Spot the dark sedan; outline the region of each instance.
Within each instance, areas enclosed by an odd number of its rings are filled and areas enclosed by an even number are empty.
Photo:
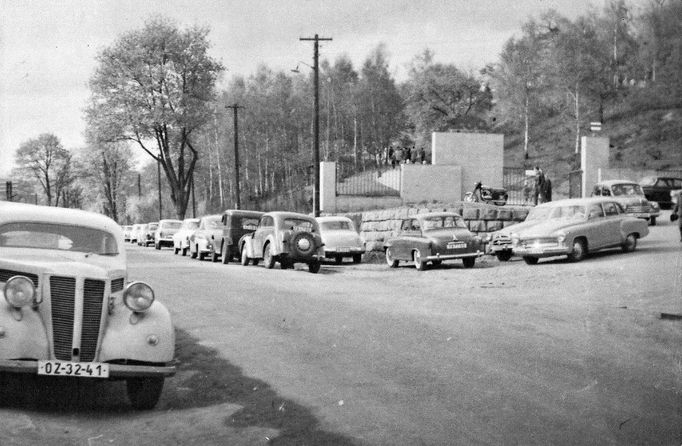
[[[411,261],[419,271],[424,270],[429,262],[435,265],[439,265],[445,260],[461,259],[466,268],[474,267],[476,258],[484,255],[484,248],[481,238],[470,232],[461,216],[455,213],[445,212],[435,212],[433,213],[419,214],[403,220],[398,236],[387,240],[384,245],[387,264],[392,268],[397,267],[400,261]]]
[[[671,191],[677,191],[682,190],[682,178],[668,177],[646,177],[641,180],[640,183],[647,199],[658,203],[662,209],[670,209],[673,205]]]

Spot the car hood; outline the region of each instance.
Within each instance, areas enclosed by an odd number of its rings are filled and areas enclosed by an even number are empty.
[[[446,243],[455,240],[463,240],[461,241],[469,240],[473,238],[473,234],[469,230],[462,228],[452,228],[448,229],[429,231],[423,234],[430,239],[437,243]]]
[[[4,269],[21,272],[30,272],[36,274],[43,274],[84,277],[104,280],[113,275],[125,275],[126,268],[125,257],[121,255],[114,257],[96,255],[77,252],[60,252],[52,250],[40,249],[31,250],[27,253],[25,249],[7,248],[0,250],[0,269]]]
[[[522,238],[545,237],[553,235],[556,232],[560,230],[567,230],[573,227],[584,224],[585,220],[574,221],[558,219],[553,219],[538,224],[523,228],[519,231],[515,230],[511,227],[509,228],[511,233],[517,234]]]
[[[649,204],[649,201],[643,196],[614,196],[613,199],[624,206],[628,206],[632,205],[635,206],[640,206]]]
[[[331,231],[326,231],[321,234],[322,241],[325,245],[330,246],[344,245],[351,246],[356,246],[362,244],[361,240],[358,234],[354,232],[350,231],[341,231],[333,230]]]
[[[493,237],[496,235],[505,235],[509,236],[513,232],[517,233],[525,230],[528,228],[545,223],[547,220],[531,220],[522,222],[506,227],[501,230],[497,231],[493,233]]]

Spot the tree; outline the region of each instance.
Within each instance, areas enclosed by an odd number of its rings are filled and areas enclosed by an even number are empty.
[[[45,194],[47,205],[59,206],[64,192],[73,181],[71,153],[63,147],[58,138],[52,134],[41,134],[38,138],[32,139],[22,144],[15,154],[16,163],[22,172],[31,176],[40,186]]]
[[[157,18],[148,21],[143,29],[126,33],[119,38],[114,45],[102,51],[97,58],[99,64],[90,82],[92,94],[91,102],[86,112],[86,119],[97,139],[104,142],[133,141],[162,166],[171,190],[171,198],[178,218],[184,218],[190,194],[191,180],[201,150],[195,146],[195,135],[212,117],[212,102],[215,97],[215,82],[224,67],[208,55],[208,28],[197,27],[181,30],[168,20]]]

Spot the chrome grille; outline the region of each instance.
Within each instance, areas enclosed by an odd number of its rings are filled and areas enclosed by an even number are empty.
[[[53,335],[53,346],[55,357],[60,360],[64,360],[68,361],[72,359],[72,349],[73,327],[75,299],[75,278],[69,277],[60,277],[54,276],[50,278],[51,300]]]
[[[38,287],[38,276],[35,274],[28,273],[10,270],[0,269],[0,282],[7,282],[11,277],[19,275],[24,276],[30,279],[33,283],[35,287]]]
[[[111,285],[111,292],[117,292],[123,290],[124,286],[124,278],[120,278],[112,280]]]
[[[83,310],[82,327],[80,349],[80,360],[87,362],[94,360],[97,346],[101,319],[104,294],[105,282],[100,280],[85,279],[84,284],[84,291]]]
[[[511,244],[511,238],[508,236],[502,235],[498,235],[493,238],[492,243],[494,245],[502,245]]]

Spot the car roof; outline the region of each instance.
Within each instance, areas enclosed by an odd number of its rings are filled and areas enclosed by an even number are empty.
[[[164,223],[168,222],[181,223],[181,220],[173,219],[163,219],[158,222],[160,223]]]
[[[251,217],[259,217],[265,213],[261,211],[246,210],[236,209],[228,209],[223,212],[223,214],[237,215]]]
[[[220,219],[222,216],[222,214],[213,214],[209,215],[205,215],[200,218],[200,220],[215,219]]]
[[[617,184],[640,184],[636,182],[629,180],[622,179],[620,180],[607,180],[596,183],[595,186],[601,185],[605,185],[609,186]]]
[[[263,215],[268,215],[277,218],[283,219],[288,218],[292,218],[305,219],[315,221],[315,218],[308,215],[299,213],[283,211],[271,211],[273,212],[268,212]]]
[[[82,226],[97,229],[104,230],[118,234],[122,234],[122,228],[112,219],[104,215],[84,210],[10,202],[0,202],[0,224],[11,222],[25,221]]]
[[[540,204],[535,207],[547,207],[567,205],[585,205],[594,203],[613,202],[618,202],[611,197],[587,197],[585,198],[572,198],[553,201]]]

